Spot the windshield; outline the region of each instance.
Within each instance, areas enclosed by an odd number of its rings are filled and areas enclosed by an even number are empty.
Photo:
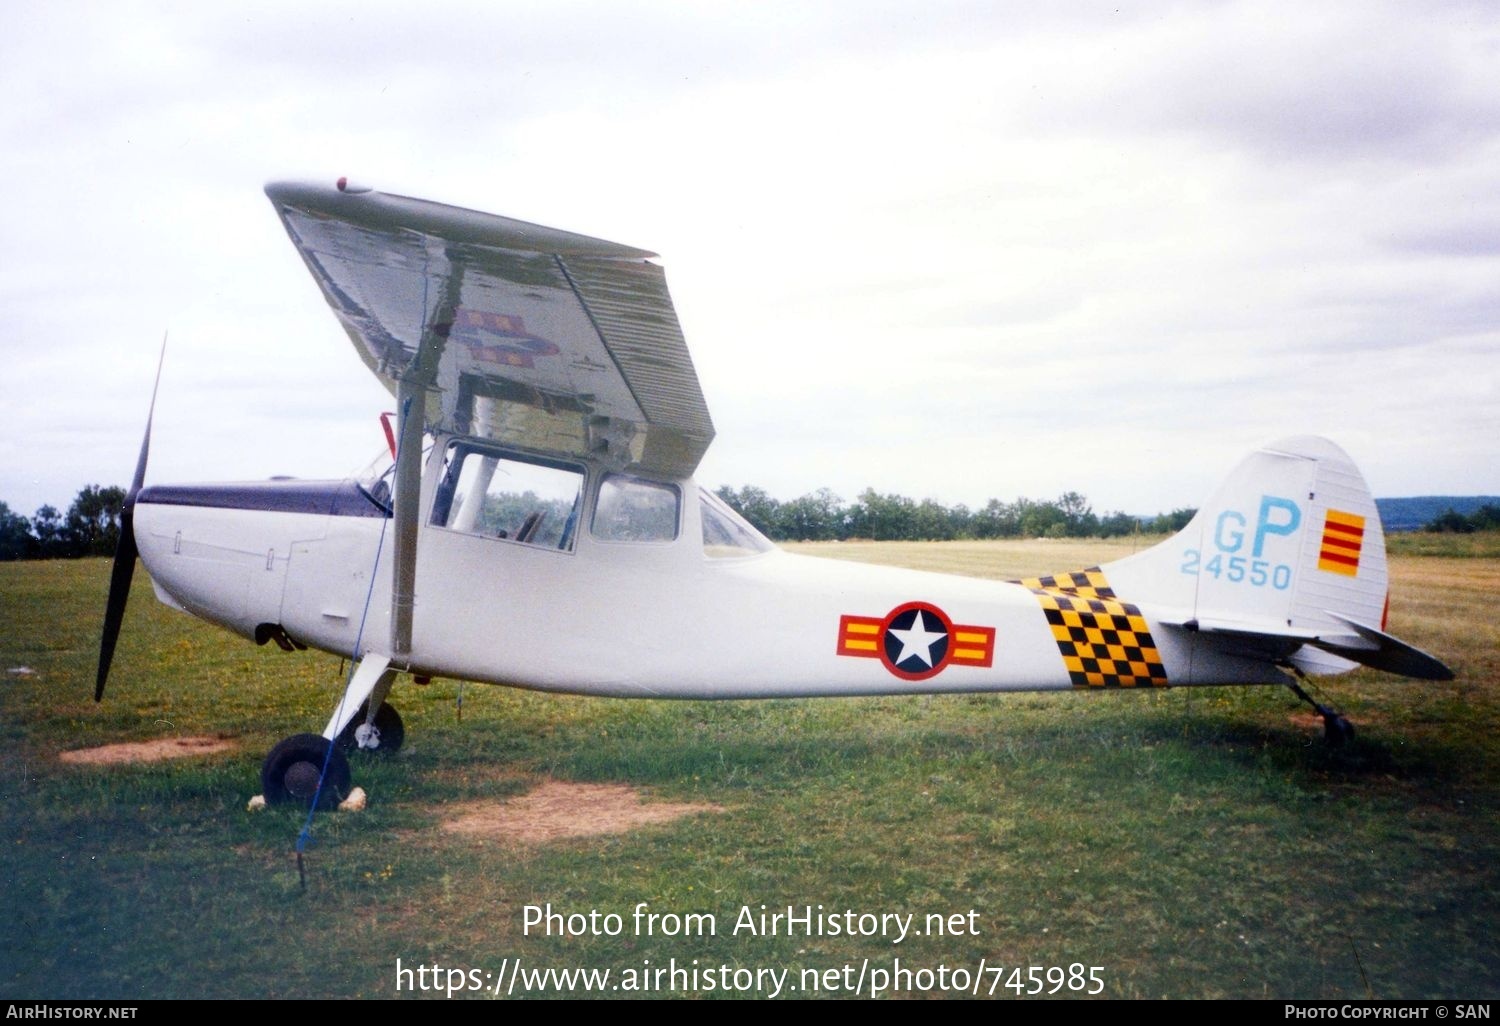
[[[353,475],[353,480],[365,495],[389,513],[392,509],[392,501],[395,464],[388,448],[384,448],[363,468]]]
[[[352,475],[353,480],[364,494],[389,514],[393,511],[393,497],[395,474],[395,461],[388,447],[382,447],[366,465]],[[431,436],[424,434],[422,463],[424,466],[434,441]]]

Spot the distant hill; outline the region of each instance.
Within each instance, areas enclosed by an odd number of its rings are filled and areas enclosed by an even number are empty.
[[[1384,529],[1387,533],[1418,530],[1450,508],[1467,517],[1486,504],[1500,505],[1500,496],[1423,496],[1403,498],[1379,498],[1375,500]]]

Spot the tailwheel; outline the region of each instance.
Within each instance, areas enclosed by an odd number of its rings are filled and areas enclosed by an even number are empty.
[[[316,799],[320,808],[334,808],[350,793],[351,775],[347,761],[341,752],[320,735],[298,734],[281,741],[268,754],[261,771],[262,794],[269,805],[301,805],[309,808]]]
[[[366,724],[368,706],[367,702],[362,704],[352,720],[338,736],[338,745],[341,751],[346,753],[361,750],[384,755],[393,754],[400,749],[404,741],[404,724],[397,710],[388,703],[382,702],[377,709],[373,724]]]
[[[1316,701],[1294,680],[1287,684],[1296,696],[1309,704],[1324,723],[1324,731],[1325,743],[1331,747],[1337,748],[1353,741],[1355,734],[1354,726],[1347,718],[1332,708]],[[1298,677],[1303,677],[1298,670]]]
[[[1353,740],[1355,733],[1354,727],[1347,718],[1328,709],[1323,715],[1325,736],[1325,742],[1331,747],[1340,747]]]

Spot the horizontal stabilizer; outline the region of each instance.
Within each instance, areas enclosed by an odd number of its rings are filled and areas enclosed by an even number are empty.
[[[1348,628],[1348,632],[1332,632],[1203,619],[1170,624],[1222,639],[1242,655],[1281,656],[1311,672],[1328,672],[1331,664],[1315,657],[1304,666],[1304,656],[1296,650],[1304,646],[1356,663],[1410,678],[1429,680],[1451,680],[1455,675],[1446,665],[1432,656],[1391,635],[1330,611],[1328,616]]]
[[[1384,632],[1335,613],[1329,615],[1352,630],[1361,644],[1357,646],[1342,644],[1349,639],[1344,636],[1327,637],[1311,642],[1315,647],[1373,668],[1417,679],[1432,680],[1452,680],[1455,674],[1438,659]]]

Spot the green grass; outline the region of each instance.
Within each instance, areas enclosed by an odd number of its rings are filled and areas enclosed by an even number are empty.
[[[1463,534],[1428,532],[1405,532],[1387,536],[1388,553],[1393,555],[1466,557],[1491,559],[1500,557],[1500,532],[1492,530]]]
[[[0,827],[5,883],[0,899],[0,997],[395,997],[395,962],[490,971],[519,956],[528,967],[637,969],[669,963],[800,970],[871,966],[1101,965],[1106,995],[1128,997],[1491,998],[1500,993],[1496,703],[1500,634],[1490,610],[1500,592],[1500,561],[1451,549],[1439,557],[1394,557],[1391,631],[1443,657],[1460,674],[1454,683],[1422,684],[1361,672],[1322,687],[1360,728],[1352,747],[1330,751],[1298,703],[1280,689],[703,703],[586,699],[465,686],[460,723],[454,682],[396,688],[409,742],[394,760],[355,763],[355,780],[372,794],[369,811],[318,816],[301,886],[293,851],[303,817],[288,810],[246,813],[265,751],[282,736],[322,726],[342,681],[337,658],[256,647],[156,604],[139,576],[108,695],[95,706],[91,681],[107,562],[0,564],[0,745]],[[622,834],[526,846],[462,837],[439,829],[458,803],[518,794],[541,778],[633,784],[651,799],[712,803],[724,809]],[[1074,568],[1129,552],[1130,542],[803,546],[814,553],[1006,577]],[[870,912],[977,913],[978,936],[872,938],[732,935],[737,910],[762,904]],[[91,768],[60,763],[61,750],[192,733],[225,735],[238,745],[230,753],[151,764]],[[523,907],[548,903],[562,911],[620,913],[628,927],[620,937],[523,936]],[[656,912],[715,914],[715,937],[634,937],[628,913],[643,900]]]

